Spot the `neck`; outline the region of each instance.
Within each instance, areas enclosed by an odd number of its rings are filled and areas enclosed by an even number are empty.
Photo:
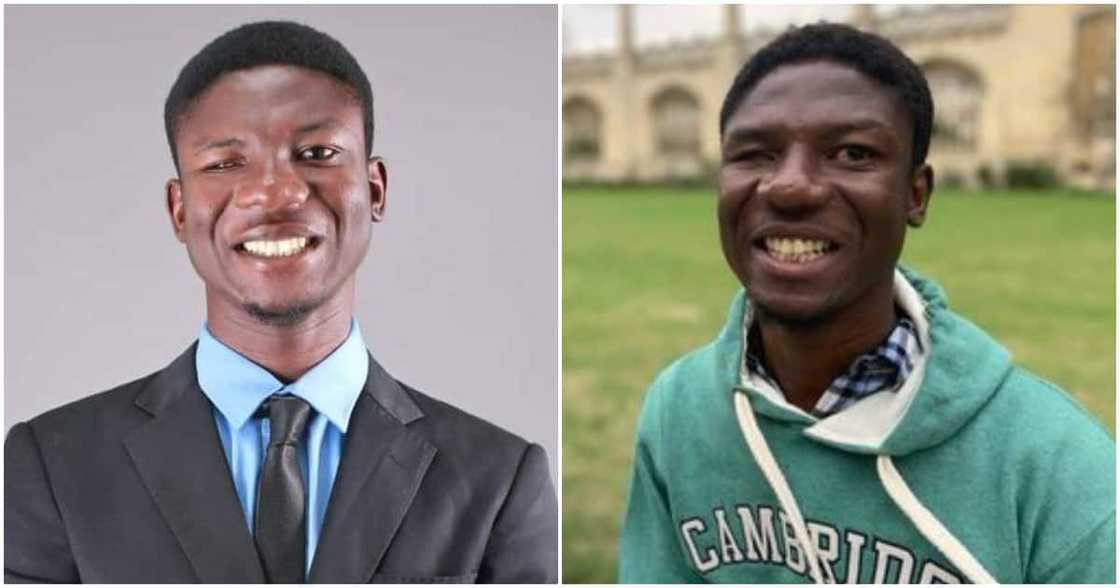
[[[343,343],[349,335],[353,310],[353,300],[352,296],[339,300],[328,301],[312,310],[295,323],[282,325],[264,323],[243,309],[207,299],[207,321],[210,332],[225,344],[266,369],[286,384],[296,380],[325,358]]]
[[[897,319],[893,301],[893,281],[890,288],[874,290],[857,303],[834,314],[828,320],[806,324],[784,322],[760,311],[757,316],[760,337],[768,368],[778,382],[788,401],[809,413],[833,381],[847,371],[857,357],[875,348],[888,334]]]

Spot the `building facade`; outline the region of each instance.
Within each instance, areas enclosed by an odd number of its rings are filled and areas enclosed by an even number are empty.
[[[854,8],[852,25],[881,34],[899,45],[926,73],[935,99],[935,129],[929,158],[941,182],[971,186],[1001,184],[1010,165],[1048,166],[1064,181],[1081,187],[1108,188],[1115,186],[1115,7],[1106,5],[979,5],[965,6],[908,7],[887,16],[877,15],[868,5]],[[619,6],[618,52],[565,56],[563,62],[563,171],[565,180],[618,182],[653,181],[701,177],[711,173],[719,161],[718,114],[723,97],[736,72],[751,54],[781,31],[761,30],[743,35],[738,7],[724,6],[720,34],[711,38],[638,48],[634,44],[632,6]]]

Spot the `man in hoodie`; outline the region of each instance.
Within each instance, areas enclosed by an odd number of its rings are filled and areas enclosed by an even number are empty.
[[[950,311],[938,285],[897,265],[907,227],[922,225],[935,180],[926,161],[934,109],[928,85],[919,68],[887,40],[842,25],[818,24],[791,30],[757,52],[738,74],[722,105],[718,216],[723,250],[730,267],[746,289],[733,300],[728,321],[714,342],[679,359],[656,379],[646,398],[638,429],[634,469],[621,545],[620,579],[624,582],[897,582],[1108,583],[1115,579],[1115,446],[1107,433],[1063,391],[1012,364],[1007,350],[970,322]]]

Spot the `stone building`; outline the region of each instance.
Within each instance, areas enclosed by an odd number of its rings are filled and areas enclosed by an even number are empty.
[[[907,7],[888,15],[876,14],[869,6],[854,7],[852,24],[894,40],[925,71],[935,98],[935,130],[930,158],[942,182],[970,185],[1000,183],[1009,164],[1025,163],[1049,166],[1066,182],[1085,187],[1107,188],[1115,185],[1115,6],[1106,5],[981,5],[963,6]],[[621,181],[651,181],[708,175],[718,161],[718,112],[724,95],[736,71],[749,55],[780,32],[766,29],[743,35],[738,7],[723,6],[720,34],[711,38],[637,48],[634,43],[632,7],[619,6],[618,52],[565,56],[563,60],[563,175],[566,180]]]

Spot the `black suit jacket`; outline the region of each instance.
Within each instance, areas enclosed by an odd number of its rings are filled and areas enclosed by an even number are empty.
[[[10,429],[5,445],[5,580],[116,583],[263,582],[263,572],[237,496],[208,401],[197,385],[194,345],[168,367],[148,377],[58,408]],[[368,381],[354,408],[342,458],[308,581],[326,583],[407,582],[557,582],[557,504],[544,449],[395,381],[371,357]]]

